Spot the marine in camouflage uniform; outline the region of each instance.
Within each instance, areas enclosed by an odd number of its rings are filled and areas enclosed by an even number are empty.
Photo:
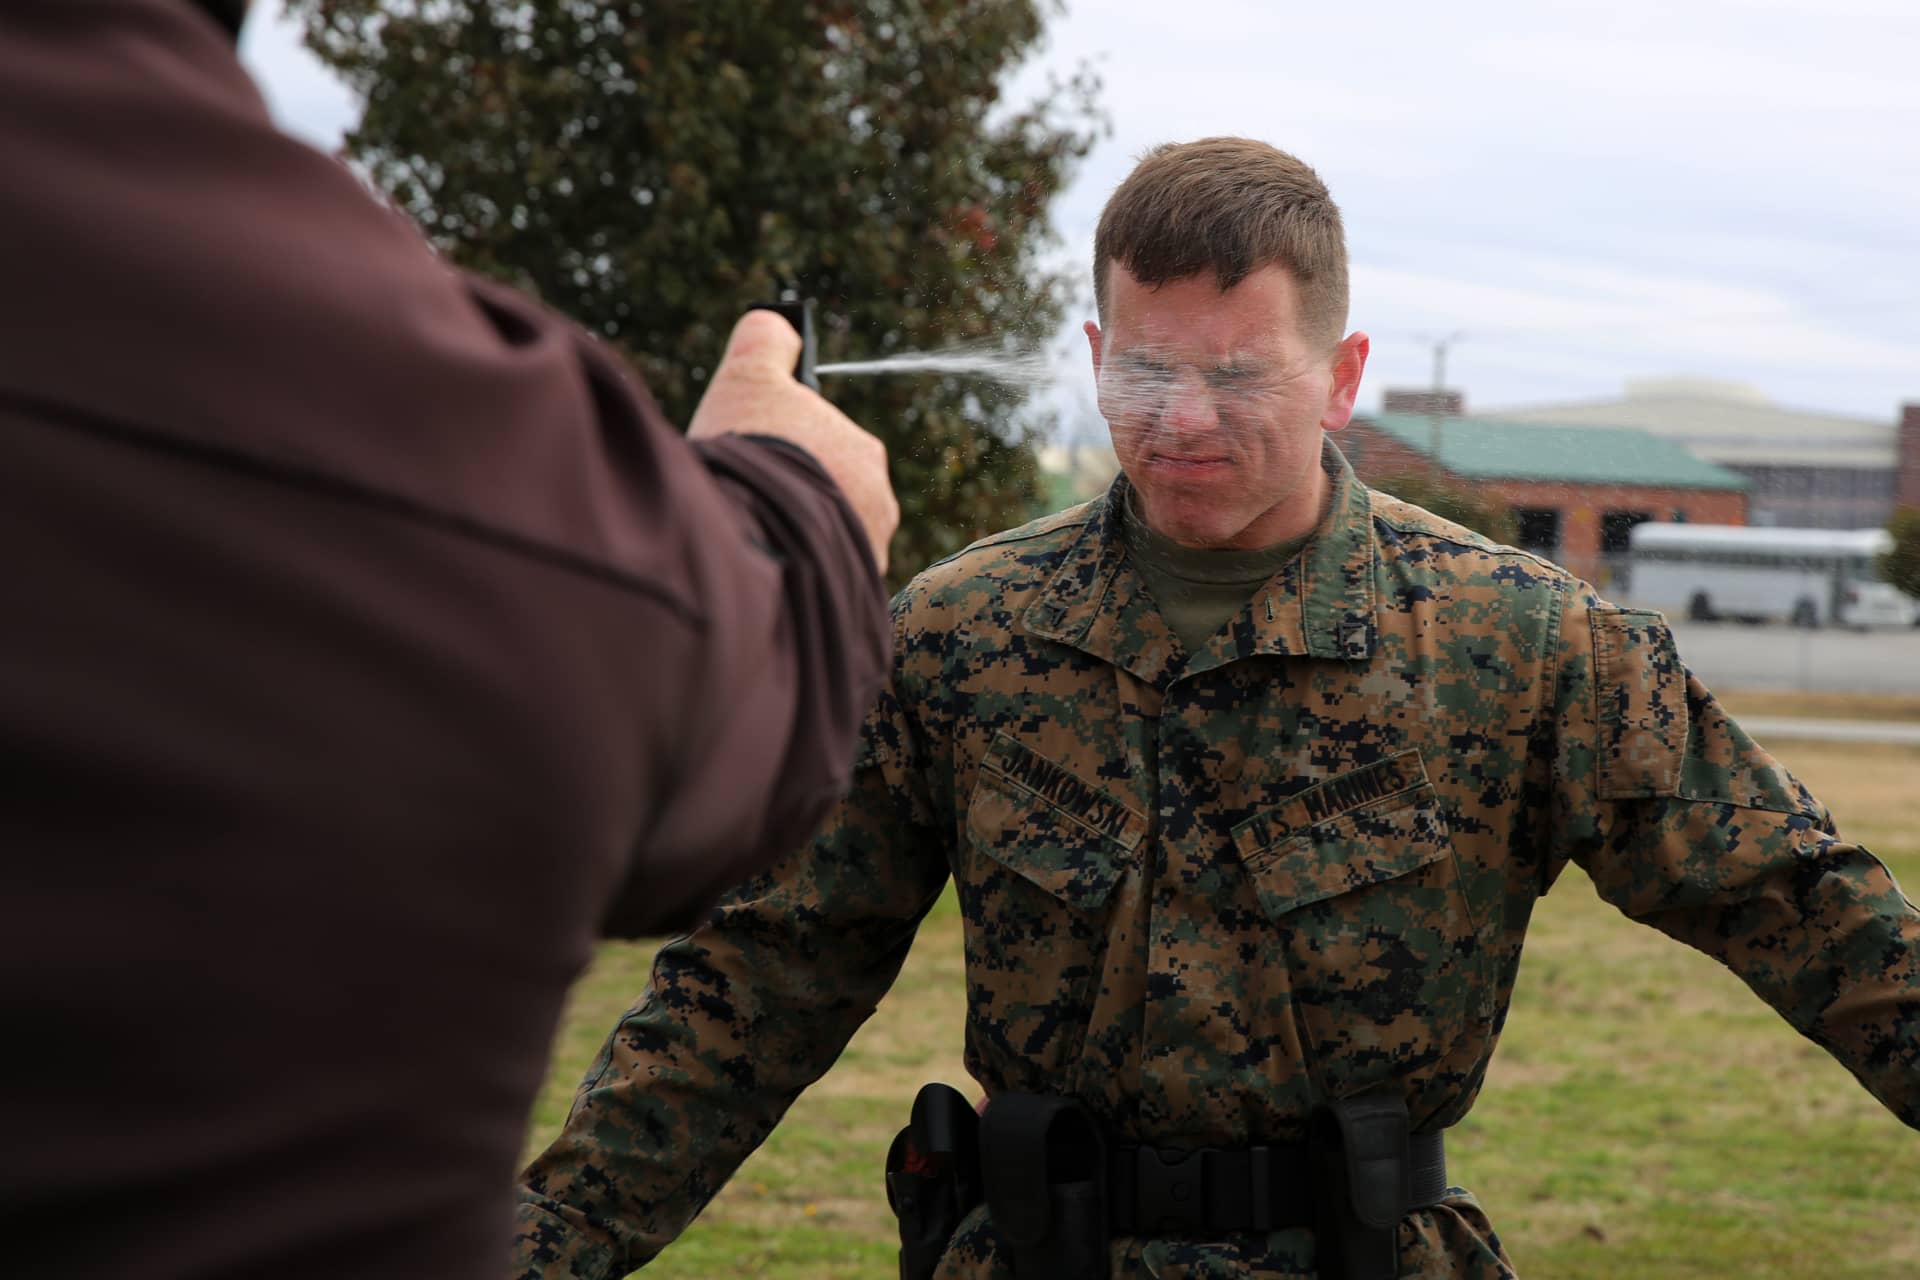
[[[965,923],[967,1069],[988,1094],[1068,1094],[1093,1111],[1116,1142],[1185,1150],[1297,1144],[1320,1106],[1383,1093],[1405,1099],[1415,1132],[1445,1130],[1473,1105],[1505,1017],[1533,904],[1571,859],[1622,911],[1718,958],[1910,1123],[1920,1123],[1920,918],[1873,855],[1838,838],[1827,812],[1690,678],[1659,615],[1614,608],[1553,564],[1487,540],[1359,483],[1324,433],[1346,425],[1367,353],[1364,333],[1345,337],[1345,248],[1336,210],[1310,169],[1262,144],[1221,138],[1152,152],[1109,202],[1096,237],[1093,359],[1123,476],[1103,499],[982,542],[920,575],[895,602],[894,670],[864,733],[852,792],[814,843],[724,902],[703,930],[662,950],[645,998],[617,1027],[558,1140],[525,1174],[516,1275],[602,1277],[640,1265],[676,1236],[836,1056],[897,975],[919,921],[952,877]],[[1312,1230],[1114,1237],[1112,1273],[1186,1280],[1314,1275]],[[1510,1276],[1512,1267],[1474,1198],[1457,1189],[1398,1223],[1403,1276]],[[1185,549],[1271,554],[1275,567],[1201,623],[1147,584],[1162,582],[1144,530]],[[1009,1248],[983,1205],[959,1225],[938,1265],[940,1280],[1010,1275]]]
[[[896,671],[867,729],[854,791],[818,842],[730,899],[704,931],[662,950],[647,995],[610,1038],[560,1139],[527,1173],[518,1261],[529,1274],[604,1277],[640,1265],[681,1231],[809,1083],[825,1072],[896,976],[919,919],[953,876],[966,926],[966,1068],[988,1092],[1071,1092],[1130,1141],[1195,1148],[1298,1140],[1311,1107],[1389,1082],[1404,1091],[1416,1132],[1455,1124],[1473,1104],[1505,1017],[1533,904],[1572,859],[1617,908],[1722,961],[1910,1124],[1920,1123],[1920,919],[1870,852],[1838,839],[1825,808],[1733,722],[1680,661],[1660,615],[1611,607],[1561,569],[1366,488],[1329,445],[1333,511],[1307,547],[1201,652],[1184,653],[1124,555],[1115,514],[1125,478],[1104,499],[984,541],[921,575],[896,601]],[[1308,1231],[1204,1241],[1116,1239],[1115,1275],[1293,1277],[1313,1274]],[[1403,1274],[1481,1278],[1512,1274],[1497,1237],[1469,1192],[1459,1191],[1401,1224]],[[1007,1276],[984,1205],[960,1229],[939,1276]]]

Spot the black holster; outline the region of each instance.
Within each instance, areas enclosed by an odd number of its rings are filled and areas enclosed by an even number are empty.
[[[929,1280],[961,1220],[982,1200],[979,1116],[959,1092],[941,1083],[925,1084],[914,1099],[909,1125],[895,1137],[886,1159],[887,1200],[897,1219],[901,1243],[899,1256],[901,1280]]]
[[[1314,1207],[1317,1267],[1320,1280],[1393,1280],[1398,1274],[1398,1227],[1412,1200],[1408,1110],[1404,1098],[1396,1093],[1352,1098],[1317,1108],[1309,1121],[1308,1149],[1315,1176]]]
[[[1109,1239],[1106,1141],[1097,1119],[1082,1103],[1067,1097],[1010,1093],[996,1096],[985,1112],[981,1128],[981,1148],[986,1198],[996,1233],[1011,1249],[1016,1280],[1106,1280],[1109,1274]]]

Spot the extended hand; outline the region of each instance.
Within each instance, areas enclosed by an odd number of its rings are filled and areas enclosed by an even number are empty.
[[[724,355],[692,419],[688,434],[692,440],[734,433],[762,434],[784,439],[805,449],[831,476],[866,531],[876,563],[885,572],[889,542],[899,522],[899,505],[889,482],[887,453],[880,441],[794,378],[793,372],[801,347],[801,337],[786,320],[770,310],[749,311],[735,326]]]

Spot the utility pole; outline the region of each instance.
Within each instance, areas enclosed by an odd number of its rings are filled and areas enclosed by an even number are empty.
[[[1429,410],[1431,439],[1430,443],[1432,463],[1436,474],[1443,468],[1441,462],[1443,403],[1445,388],[1445,363],[1449,346],[1465,339],[1467,335],[1459,330],[1444,337],[1427,340],[1432,342],[1434,355],[1433,380],[1429,401]]]

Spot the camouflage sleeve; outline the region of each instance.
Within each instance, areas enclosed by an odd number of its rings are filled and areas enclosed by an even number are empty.
[[[929,820],[911,727],[891,686],[865,724],[853,788],[814,842],[724,899],[700,930],[661,949],[643,998],[616,1026],[577,1095],[561,1135],[522,1175],[512,1276],[520,1277],[619,1277],[647,1262],[685,1228],[776,1124],[800,1091],[826,1071],[896,977],[920,920],[938,897],[948,874],[947,856]]]
[[[1829,1051],[1905,1123],[1920,1128],[1920,915],[1882,863],[1867,849],[1839,838],[1831,816],[1808,790],[1736,724],[1679,659],[1670,630],[1659,613],[1614,609],[1590,597],[1569,601],[1560,631],[1553,858],[1548,878],[1570,858],[1588,872],[1602,896],[1618,910],[1720,960],[1803,1034]]]

